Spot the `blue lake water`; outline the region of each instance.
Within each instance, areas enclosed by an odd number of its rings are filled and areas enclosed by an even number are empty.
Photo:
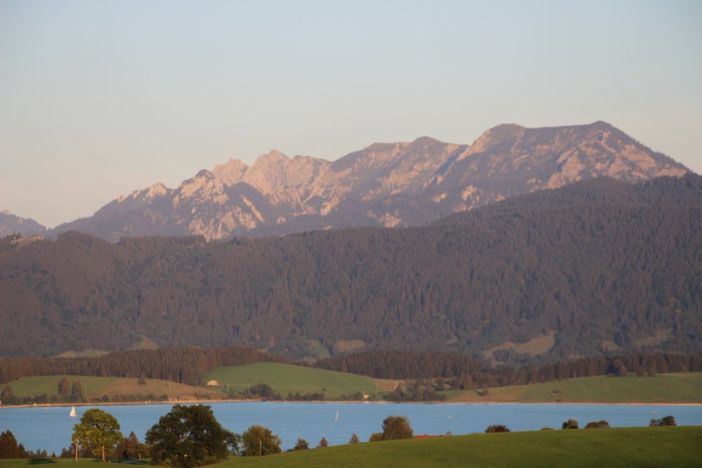
[[[656,405],[534,404],[466,404],[318,403],[229,402],[210,404],[217,418],[223,426],[240,434],[253,424],[265,425],[281,438],[284,449],[291,448],[299,437],[305,438],[314,447],[323,436],[333,445],[347,443],[352,434],[356,433],[362,441],[366,441],[372,432],[379,431],[384,418],[393,415],[407,416],[416,434],[445,434],[449,432],[455,435],[482,432],[489,424],[505,424],[513,431],[539,429],[545,427],[559,428],[565,419],[577,419],[582,427],[589,421],[605,419],[614,427],[635,426],[647,426],[650,419],[673,414],[679,425],[702,425],[702,406],[686,405]],[[77,407],[78,418],[70,418],[68,407],[0,408],[0,432],[10,429],[27,449],[42,449],[57,452],[69,445],[73,426],[87,409],[97,407],[115,415],[125,436],[133,430],[142,441],[147,430],[171,409],[171,404],[148,404],[150,405],[94,406]]]

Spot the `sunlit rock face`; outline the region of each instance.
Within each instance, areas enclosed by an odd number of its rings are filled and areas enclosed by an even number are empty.
[[[446,143],[424,136],[412,142],[376,143],[332,162],[308,156],[288,156],[275,150],[258,157],[251,166],[235,159],[199,173],[172,189],[158,184],[116,199],[90,217],[59,226],[53,233],[74,229],[115,241],[124,236],[161,235],[200,235],[210,240],[239,235],[264,236],[311,230],[356,226],[378,226],[393,227],[425,224],[447,214],[467,210],[532,191],[556,188],[581,180],[603,176],[634,183],[662,176],[683,176],[688,169],[666,156],[650,149],[604,121],[586,125],[529,129],[513,124],[500,125],[486,131],[471,145]]]

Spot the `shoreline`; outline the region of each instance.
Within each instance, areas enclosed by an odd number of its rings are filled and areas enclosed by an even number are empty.
[[[52,403],[11,405],[0,405],[0,410],[13,408],[20,409],[32,408],[73,407],[128,406],[145,406],[187,404],[241,403],[267,403],[288,404],[295,403],[318,404],[383,404],[396,405],[401,404],[424,405],[555,405],[611,406],[702,406],[702,402],[614,402],[580,401],[536,402],[507,401],[463,402],[430,401],[422,402],[360,401],[337,400],[300,401],[280,400],[267,400],[253,399],[243,400],[239,399],[195,400],[148,401],[116,402]]]

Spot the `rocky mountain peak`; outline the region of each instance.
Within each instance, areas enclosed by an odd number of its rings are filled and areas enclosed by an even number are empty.
[[[411,142],[375,143],[331,162],[308,156],[289,157],[276,149],[261,156],[250,166],[234,158],[210,170],[202,170],[173,190],[158,184],[113,201],[93,216],[59,227],[57,231],[73,229],[116,240],[123,235],[204,235],[208,240],[238,235],[269,235],[345,226],[403,226],[425,224],[447,214],[471,209],[518,195],[602,176],[628,182],[639,182],[662,176],[682,176],[689,170],[671,159],[646,147],[606,122],[598,121],[584,125],[536,128],[527,128],[514,124],[502,124],[485,131],[472,145],[450,144],[425,136]]]
[[[147,188],[145,195],[148,198],[152,198],[165,196],[171,189],[170,189],[163,184],[158,182]]]
[[[267,154],[258,157],[256,161],[245,173],[242,180],[262,193],[270,197],[274,204],[286,203],[298,206],[306,196],[311,186],[322,170],[329,165],[328,161],[306,156],[297,156],[291,158],[275,149]]]
[[[220,180],[225,185],[231,186],[240,182],[249,166],[237,159],[229,159],[225,164],[216,165],[213,171],[212,171],[216,178]]]
[[[514,124],[502,124],[484,131],[470,146],[469,150],[471,154],[485,152],[485,151],[497,149],[497,147],[505,147],[513,143],[524,134],[525,127]]]

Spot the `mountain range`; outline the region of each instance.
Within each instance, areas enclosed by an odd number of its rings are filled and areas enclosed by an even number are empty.
[[[410,142],[376,143],[331,162],[308,156],[289,157],[275,150],[259,157],[251,166],[233,159],[210,170],[202,170],[173,189],[159,183],[113,200],[91,216],[66,223],[46,232],[49,237],[72,229],[116,242],[123,236],[163,235],[168,236],[200,235],[209,240],[240,236],[267,236],[322,229],[367,226],[397,227],[423,225],[452,213],[469,210],[522,194],[603,176],[627,182],[639,182],[662,176],[681,176],[690,171],[665,155],[655,152],[604,121],[593,124],[529,129],[513,124],[500,125],[486,131],[471,145],[445,143],[426,136]],[[38,233],[37,226],[0,218],[0,232]]]
[[[690,173],[681,177],[662,177],[636,185],[601,177],[513,198],[466,212],[456,213],[421,227],[336,229],[265,238],[236,237],[207,243],[201,236],[124,238],[116,244],[76,231],[59,235],[57,239],[23,242],[7,237],[0,242],[0,356],[51,355],[69,351],[124,349],[145,344],[162,347],[247,345],[297,358],[316,358],[357,350],[382,349],[445,350],[479,354],[496,362],[530,362],[636,351],[702,352],[702,177]]]

